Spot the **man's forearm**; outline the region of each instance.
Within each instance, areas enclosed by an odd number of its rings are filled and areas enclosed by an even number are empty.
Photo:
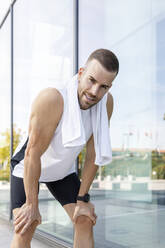
[[[82,196],[89,191],[91,185],[93,181],[95,176],[98,169],[98,166],[92,163],[88,162],[87,161],[84,165],[84,167],[82,173],[82,177],[81,184],[79,192],[79,195]]]
[[[37,158],[35,158],[31,156],[26,156],[24,162],[24,183],[26,198],[26,203],[31,204],[38,206],[38,182],[40,177],[41,169],[41,162],[39,157]]]

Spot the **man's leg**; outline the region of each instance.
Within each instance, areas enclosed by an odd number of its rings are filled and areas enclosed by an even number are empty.
[[[46,184],[48,188],[54,197],[56,198],[66,211],[72,221],[73,221],[73,216],[76,204],[78,192],[79,192],[81,182],[80,181],[76,173],[73,173],[60,180],[52,182],[47,182]],[[74,223],[74,248],[93,248],[94,246],[93,233],[93,226],[92,222],[88,216],[82,215],[77,218],[77,221],[75,225]]]
[[[75,225],[74,223],[74,248],[94,248],[93,228],[93,226],[92,222],[88,216],[82,215],[77,218],[77,221]],[[71,220],[73,220],[73,216],[76,204],[75,203],[71,203],[63,206],[64,210],[65,209]]]
[[[32,247],[30,245],[33,235],[38,224],[38,222],[36,221],[34,221],[27,231],[23,234],[25,235],[20,235],[21,228],[17,233],[14,232],[13,240],[12,240],[10,248],[28,248]],[[19,208],[17,208],[13,210],[13,216],[15,217],[19,210]]]
[[[23,179],[21,178],[16,177],[12,175],[11,176],[11,199],[13,212],[13,216],[14,218],[17,214],[20,208],[26,201],[26,197],[24,187]],[[37,220],[36,222],[35,220],[30,227],[28,229],[23,235],[21,235],[18,233],[22,230],[21,229],[16,233],[14,232],[13,240],[12,240],[10,248],[30,248],[30,243],[32,239],[33,235],[38,224]],[[39,191],[39,188],[38,189]]]

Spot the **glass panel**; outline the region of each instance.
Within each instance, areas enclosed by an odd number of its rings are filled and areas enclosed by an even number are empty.
[[[9,215],[10,190],[10,182],[9,184],[10,176],[10,161],[9,163],[10,155],[10,111],[11,113],[10,104],[10,14],[0,30],[0,86],[0,140],[0,215],[6,217],[10,216]]]
[[[143,247],[148,248],[154,247],[161,248],[165,246],[165,242],[163,236],[163,231],[165,227],[165,210],[164,206],[165,202],[164,194],[165,186],[165,116],[165,102],[164,98],[165,90],[164,78],[165,64],[164,60],[165,54],[165,38],[164,34],[165,24],[165,8],[164,1],[138,0],[137,1],[125,0],[114,1],[110,0],[103,0],[101,4],[99,0],[91,1],[80,1],[80,65],[84,64],[89,54],[94,50],[98,48],[106,48],[111,50],[118,56],[120,64],[120,71],[110,91],[114,98],[114,111],[110,125],[110,132],[113,154],[113,159],[112,163],[104,167],[100,168],[98,173],[91,188],[92,201],[94,202],[98,216],[97,223],[95,227],[95,237],[96,247]]]
[[[30,115],[31,104],[35,97],[43,88],[52,87],[62,87],[68,78],[72,77],[73,65],[72,56],[73,58],[73,22],[72,24],[73,10],[72,1],[68,0],[61,1],[53,0],[46,1],[40,0],[33,1],[31,0],[27,1],[17,1],[14,7],[14,41],[14,51],[15,49],[14,64],[14,123],[16,128],[20,130],[21,140],[27,137],[28,133],[29,113]],[[37,228],[64,240],[72,242],[72,229],[69,218],[61,207],[48,191],[45,185],[41,183],[39,197],[40,201],[39,205],[42,217],[42,224]]]

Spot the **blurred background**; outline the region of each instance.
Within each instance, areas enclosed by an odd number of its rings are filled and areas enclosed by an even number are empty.
[[[120,64],[120,71],[110,90],[114,98],[114,110],[110,125],[110,134],[113,153],[113,161],[108,165],[100,168],[91,187],[90,193],[98,216],[97,224],[94,228],[96,248],[104,247],[123,248],[129,247],[146,248],[165,248],[164,232],[165,226],[165,87],[165,0],[119,0],[115,1],[109,0],[79,0],[46,0],[27,0],[1,1],[0,6],[0,157],[0,218],[11,220],[10,199],[10,158],[19,143],[27,136],[28,120],[31,103],[40,90],[47,87],[63,87],[69,78],[75,74],[80,66],[83,66],[91,52],[99,48],[106,48],[112,50],[118,57]],[[44,184],[41,184],[39,197],[40,201],[40,209],[43,221],[37,230],[43,238],[51,239],[63,244],[67,247],[71,247],[73,240],[73,230],[72,225],[68,217],[57,201],[53,199]],[[79,155],[78,172],[80,176],[84,161],[85,150]]]

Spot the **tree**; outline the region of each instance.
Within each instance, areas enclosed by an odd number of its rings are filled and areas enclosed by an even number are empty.
[[[0,134],[3,138],[4,142],[5,145],[2,147],[0,147],[0,165],[1,163],[0,172],[0,180],[5,180],[9,181],[10,173],[10,129],[6,129],[6,131],[1,133]],[[20,128],[16,128],[16,125],[14,125],[13,130],[13,153],[20,142],[22,137],[22,132]]]

